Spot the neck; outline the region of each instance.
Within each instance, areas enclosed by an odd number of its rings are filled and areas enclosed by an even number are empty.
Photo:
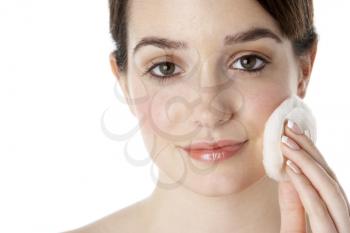
[[[279,232],[280,222],[280,216],[278,200],[278,184],[266,176],[264,176],[255,183],[240,192],[224,196],[209,197],[201,195],[192,191],[181,185],[177,186],[176,188],[170,189],[162,187],[158,184],[149,198],[152,218],[151,228],[153,232],[199,232],[203,233],[216,232],[226,233],[231,232]]]

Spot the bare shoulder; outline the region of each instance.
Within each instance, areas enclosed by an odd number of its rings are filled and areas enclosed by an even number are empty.
[[[70,231],[62,232],[65,233],[104,233],[121,232],[125,233],[138,232],[146,232],[147,224],[149,221],[149,213],[147,210],[147,198],[142,200],[121,209],[96,221],[89,224],[80,228]]]

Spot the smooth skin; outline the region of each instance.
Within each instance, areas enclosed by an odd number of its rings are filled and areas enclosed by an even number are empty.
[[[130,0],[130,13],[128,45],[128,70],[126,74],[121,73],[114,57],[110,56],[112,70],[135,117],[141,122],[141,132],[152,159],[159,169],[159,180],[154,190],[150,196],[97,221],[73,232],[88,233],[136,232],[151,233],[258,233],[294,233],[311,232],[306,225],[305,212],[309,214],[310,225],[314,233],[349,233],[349,219],[345,195],[325,171],[330,172],[317,149],[303,136],[296,136],[286,129],[286,134],[304,149],[300,151],[289,150],[282,145],[284,153],[302,169],[304,175],[296,175],[287,170],[291,178],[290,182],[277,183],[266,176],[262,162],[262,142],[265,122],[277,106],[290,95],[295,94],[304,99],[309,81],[314,60],[316,55],[317,44],[305,56],[296,58],[293,53],[291,42],[285,37],[280,44],[270,38],[261,38],[257,40],[224,47],[223,42],[226,35],[239,33],[254,27],[266,27],[282,38],[281,33],[274,19],[254,0]],[[205,175],[197,171],[201,168],[208,168],[207,164],[193,161],[187,156],[180,153],[179,147],[203,138],[208,139],[228,139],[249,140],[245,150],[230,159],[220,162],[215,169],[210,169]],[[146,36],[155,36],[184,41],[188,44],[189,50],[170,51],[148,46],[142,48],[134,55],[133,49],[139,40]],[[176,65],[176,73],[180,72],[184,77],[178,75],[165,84],[160,84],[157,79],[141,73],[153,63],[165,61],[164,55],[172,55],[170,61]],[[241,68],[239,61],[245,55],[258,55],[270,61],[259,73],[252,75]],[[184,135],[196,127],[200,129],[199,133],[191,138],[183,137],[181,141],[164,136],[164,132],[170,132],[174,135]],[[182,104],[174,104],[169,107],[168,101],[180,97],[188,103],[196,102],[190,112]],[[182,177],[186,170],[184,178],[175,188],[165,188],[160,184],[173,183]],[[145,97],[142,103],[133,104],[133,100]],[[226,82],[226,90],[215,88]],[[156,139],[156,144],[154,148],[152,139]],[[153,71],[160,74],[159,68]],[[202,87],[215,87],[209,90]],[[328,169],[321,169],[319,164]],[[328,211],[321,207],[327,206]]]

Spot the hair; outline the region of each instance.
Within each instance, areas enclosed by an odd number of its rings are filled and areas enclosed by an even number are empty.
[[[270,0],[256,0],[277,22],[280,30],[283,36],[291,40],[294,54],[297,56],[301,56],[309,52],[312,47],[318,40],[318,34],[315,29],[313,17],[314,17],[313,0],[294,0],[290,1]],[[128,60],[127,56],[128,38],[127,28],[128,22],[128,0],[109,0],[110,19],[109,28],[114,42],[116,46],[116,49],[113,53],[116,59],[119,70],[124,74],[127,70]]]

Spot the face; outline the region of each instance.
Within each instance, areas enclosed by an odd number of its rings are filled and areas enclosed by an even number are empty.
[[[272,111],[287,97],[299,91],[299,64],[293,54],[290,40],[283,37],[274,19],[255,0],[130,0],[130,6],[128,32],[128,73],[118,78],[125,96],[130,99],[129,105],[133,113],[139,120],[143,139],[153,161],[167,177],[179,182],[187,188],[202,195],[215,196],[238,192],[254,184],[265,175],[262,160],[262,139],[265,123]],[[217,141],[222,139],[230,139],[246,143],[239,153],[228,159],[215,163],[195,160],[180,148],[199,141]],[[254,27],[268,29],[280,39],[279,41],[271,36],[261,36],[252,40],[250,36],[237,41],[234,35],[248,31]],[[170,44],[170,48],[154,43],[144,43],[133,50],[144,37],[157,37],[180,42]]]

